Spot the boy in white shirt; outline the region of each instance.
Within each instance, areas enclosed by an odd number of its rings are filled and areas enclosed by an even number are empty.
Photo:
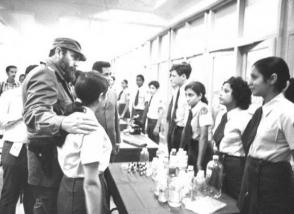
[[[106,202],[106,186],[105,179],[103,174],[104,170],[108,167],[112,148],[112,145],[105,131],[96,118],[94,113],[98,105],[97,104],[104,101],[108,87],[108,83],[106,79],[96,72],[88,72],[86,73],[80,73],[75,84],[75,91],[77,96],[82,102],[84,112],[97,121],[97,129],[89,134],[88,135],[76,134],[68,134],[64,143],[61,148],[58,148],[58,160],[64,175],[61,182],[58,195],[58,213],[67,214],[100,214],[109,212]]]

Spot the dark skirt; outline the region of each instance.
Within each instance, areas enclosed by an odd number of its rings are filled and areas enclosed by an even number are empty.
[[[223,165],[224,173],[222,191],[230,196],[235,199],[238,199],[240,192],[241,185],[244,169],[245,161],[245,157],[241,157],[233,156],[222,153],[220,155],[220,159]]]
[[[118,107],[118,113],[120,116],[123,112],[125,108],[126,104],[119,104]],[[130,118],[130,113],[128,108],[123,118],[121,119],[126,119]]]
[[[86,206],[85,195],[83,187],[84,178],[69,178],[65,176],[63,176],[63,177],[60,184],[58,195],[58,200],[57,204],[58,214],[87,214]],[[109,213],[109,208],[107,204],[107,187],[106,183],[103,172],[99,177],[101,183],[102,191],[102,197],[103,213]]]
[[[290,199],[291,189],[291,183],[292,171],[291,166],[289,162],[279,162],[275,163],[262,160],[250,157],[248,157],[246,161],[239,199],[238,205],[242,214],[291,214],[291,203]]]
[[[191,140],[191,141],[190,145],[187,146],[188,160],[188,165],[193,165],[194,167],[194,172],[197,173],[198,171],[197,166],[198,150],[199,146],[199,142],[196,140]],[[203,170],[205,170],[208,162],[212,159],[213,151],[212,147],[210,143],[209,142],[206,148],[206,152],[205,150],[204,155],[201,165]]]

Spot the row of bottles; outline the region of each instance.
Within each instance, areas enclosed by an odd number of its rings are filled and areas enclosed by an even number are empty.
[[[172,149],[169,158],[161,154],[154,158],[151,164],[151,168],[152,178],[155,183],[155,187],[154,194],[158,197],[158,201],[162,203],[168,203],[170,207],[180,207],[183,199],[188,198],[192,200],[197,200],[198,197],[209,196],[217,198],[221,197],[222,178],[223,170],[222,165],[219,161],[217,155],[214,155],[212,160],[208,163],[205,178],[205,172],[202,170],[198,171],[197,175],[198,176],[194,177],[194,169],[192,165],[187,166],[188,158],[186,151],[180,149],[177,153],[175,149]]]

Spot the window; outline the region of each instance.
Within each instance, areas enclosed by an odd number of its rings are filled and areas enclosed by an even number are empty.
[[[188,35],[188,44],[189,42],[188,55],[190,56],[198,53],[202,53],[204,51],[206,39],[205,40],[206,34],[206,29],[204,21],[204,17],[201,17],[189,23],[190,25],[190,31]]]

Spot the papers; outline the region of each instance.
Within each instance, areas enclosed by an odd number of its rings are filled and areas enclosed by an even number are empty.
[[[21,150],[23,145],[22,143],[18,143],[14,142],[11,148],[9,153],[14,156],[17,157],[19,156]]]
[[[211,214],[225,207],[226,205],[226,204],[210,197],[206,196],[207,197],[201,197],[194,201],[192,201],[189,199],[184,199],[183,203],[184,203],[186,209],[190,210],[198,214]]]

